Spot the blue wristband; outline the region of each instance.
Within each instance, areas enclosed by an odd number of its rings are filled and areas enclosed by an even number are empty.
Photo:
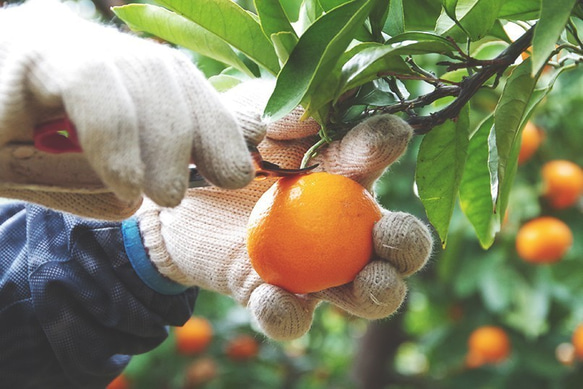
[[[137,221],[134,217],[122,222],[122,232],[125,250],[131,264],[137,274],[144,283],[152,289],[161,294],[166,295],[174,295],[182,293],[190,288],[179,284],[163,276],[154,266],[147,254],[146,250],[143,245]]]

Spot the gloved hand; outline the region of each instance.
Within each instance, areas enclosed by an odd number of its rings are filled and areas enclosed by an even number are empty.
[[[399,307],[405,297],[406,289],[404,278],[422,268],[430,255],[432,240],[426,226],[413,216],[405,213],[384,211],[384,217],[374,226],[373,235],[375,253],[372,259],[351,283],[308,295],[296,295],[264,282],[252,268],[246,250],[246,226],[249,215],[257,200],[274,183],[273,178],[262,181],[255,181],[241,190],[227,191],[212,187],[189,190],[183,202],[177,208],[165,209],[146,201],[137,214],[143,241],[151,260],[162,274],[183,285],[194,285],[232,297],[241,304],[248,307],[262,330],[270,337],[282,340],[298,338],[310,328],[313,312],[319,301],[325,300],[357,316],[370,319],[386,318]],[[411,128],[399,118],[389,115],[371,118],[355,127],[340,141],[335,141],[325,148],[313,162],[320,164],[318,169],[346,176],[358,182],[370,190],[385,169],[403,153],[412,134]],[[268,126],[266,136],[258,146],[264,158],[285,168],[297,168],[306,150],[315,142],[318,125],[313,121],[299,122],[301,112],[297,110],[285,118]],[[226,95],[234,111],[248,114],[244,130],[255,129],[260,122],[252,123],[253,112],[260,113],[270,92],[260,81],[241,84]],[[247,134],[250,142],[258,143],[262,134],[256,131]]]
[[[74,195],[59,187],[58,182],[42,187],[28,187],[22,183],[0,182],[0,196],[19,198],[83,215],[104,218],[125,218],[138,207],[143,193],[161,206],[175,206],[182,200],[188,185],[188,164],[192,160],[206,179],[217,186],[230,189],[244,187],[254,176],[252,161],[234,116],[221,103],[219,97],[186,55],[174,49],[81,19],[55,0],[29,0],[25,5],[0,9],[0,149],[11,143],[32,143],[34,126],[49,117],[66,113],[76,126],[84,160],[112,193]],[[28,167],[15,160],[6,165],[21,175],[29,174]],[[75,164],[80,156],[62,156],[63,163]],[[51,174],[51,168],[47,166],[47,174]]]

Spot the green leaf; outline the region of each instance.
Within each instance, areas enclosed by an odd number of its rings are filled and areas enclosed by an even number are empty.
[[[383,45],[371,45],[356,54],[343,66],[342,70],[341,89],[345,91],[378,77],[374,76],[380,72],[404,74],[410,74],[411,70],[399,56],[406,55],[433,53],[448,53],[456,49],[448,40],[436,35],[429,33],[418,33],[405,33],[397,36],[389,40]]]
[[[354,45],[347,53],[342,56],[337,65],[333,70],[318,87],[312,96],[306,109],[306,115],[311,115],[316,111],[329,102],[335,102],[342,95],[352,89],[379,78],[381,73],[402,74],[412,74],[411,69],[399,55],[390,53],[380,53],[376,50],[385,50],[387,46],[371,42]]]
[[[150,33],[167,41],[194,51],[236,68],[253,78],[252,73],[229,45],[215,35],[189,20],[164,8],[145,4],[131,4],[113,8],[114,13],[127,24],[132,30]]]
[[[580,19],[583,19],[583,4],[582,4],[579,2],[578,2],[573,10],[572,15]]]
[[[477,291],[479,287],[483,282],[482,279],[486,277],[491,267],[489,262],[475,256],[474,256],[457,261],[457,274],[453,277],[452,284],[456,297],[466,298]],[[465,242],[462,239],[458,240],[452,239],[451,245],[461,244],[457,242]],[[443,252],[447,253],[449,248]]]
[[[497,146],[496,133],[495,128],[496,127],[492,126],[487,140],[488,144],[489,154],[488,163],[488,167],[490,178],[490,193],[492,201],[494,205],[493,211],[496,212],[499,193],[499,188],[500,182],[498,173],[499,169],[499,160]],[[498,216],[499,221],[501,216]]]
[[[561,67],[560,70],[555,73],[551,77],[546,80],[546,85],[543,86],[534,90],[528,103],[526,108],[526,112],[522,119],[521,128],[524,126],[536,108],[550,92],[553,88],[554,84],[558,78],[563,72],[575,69],[578,65],[572,64],[573,65],[565,66]]]
[[[295,48],[278,76],[275,89],[268,102],[264,113],[264,117],[276,120],[284,116],[301,103],[332,70],[354,36],[355,32],[362,24],[368,15],[375,1],[353,1],[340,6],[325,14],[310,26],[300,38]]]
[[[482,44],[478,46],[473,50],[471,54],[474,58],[482,60],[488,60],[493,58],[497,56],[504,50],[508,47],[508,44],[498,41],[490,41]]]
[[[369,82],[360,87],[355,95],[347,101],[342,103],[348,103],[348,105],[358,105],[382,107],[394,104],[398,101],[397,97],[391,92],[379,87],[378,83],[373,82]]]
[[[520,144],[520,131],[523,119],[527,113],[530,99],[537,81],[530,75],[530,59],[527,59],[514,69],[507,81],[494,113],[495,121],[496,142],[498,154],[498,175],[500,184],[496,207],[500,215],[504,215],[506,208],[511,187],[517,167],[517,155]]]
[[[404,11],[403,0],[391,0],[390,2],[388,15],[384,24],[383,31],[391,36],[395,36],[404,32],[405,32],[405,18]]]
[[[429,220],[438,232],[444,247],[446,246],[448,230],[458,193],[466,160],[469,142],[468,136],[469,118],[469,111],[466,104],[456,121],[450,120],[441,125],[436,127],[423,138],[417,159],[416,180],[419,196],[425,208]]]
[[[476,41],[487,35],[493,27],[500,9],[505,0],[467,0],[463,1],[459,0],[456,10],[460,15],[463,15],[460,22],[468,32],[471,40]]]
[[[404,50],[403,46],[395,48],[384,45],[375,45],[373,44],[354,55],[341,69],[340,94],[355,87],[363,84],[374,79],[379,78],[379,73],[392,74],[411,74],[411,69],[398,53]],[[412,50],[415,48],[408,47]]]
[[[389,9],[389,5],[394,1],[384,1],[378,0],[374,6],[369,18],[371,27],[372,35],[375,41],[380,42],[384,41],[382,34],[383,29],[388,15]]]
[[[518,75],[524,80],[520,81],[514,80],[513,85],[509,86],[509,79],[505,88],[523,88],[522,98],[515,95],[521,93],[517,90],[510,94],[514,95],[516,100],[512,103],[505,99],[505,102],[500,101],[497,107],[497,111],[501,104],[511,104],[519,111],[520,119],[512,145],[504,149],[504,162],[500,162],[500,156],[498,156],[498,171],[493,175],[498,181],[492,181],[493,189],[498,189],[497,198],[495,196],[496,207],[499,217],[503,217],[506,211],[512,186],[518,165],[518,155],[520,150],[521,138],[522,132],[526,123],[536,108],[552,89],[554,83],[559,75],[564,71],[569,70],[568,66],[555,73],[548,81],[546,86],[528,92],[529,85],[525,75]],[[511,125],[516,122],[517,118],[509,118],[508,112],[504,108],[500,108],[500,124],[505,123]],[[508,143],[512,137],[508,126],[506,131],[501,131],[495,127],[496,132],[495,136],[497,145],[502,144],[497,139],[499,133],[505,133],[505,138],[502,142]],[[529,64],[524,65],[526,69],[520,69],[523,73],[528,71]],[[521,99],[527,98],[526,104],[522,104]]]
[[[378,43],[368,42],[370,43],[360,43],[355,45],[347,51],[343,53],[333,69],[325,77],[317,86],[314,90],[306,107],[306,116],[313,116],[324,107],[340,96],[339,87],[342,69],[345,63],[356,54],[365,49],[374,46],[378,46]]]
[[[456,8],[459,0],[442,0],[442,4],[445,15],[459,27],[464,33],[464,34],[469,35],[469,33],[465,29],[461,23],[460,23],[456,14]],[[448,22],[443,20],[443,13],[441,14],[436,25],[436,32],[444,23]]]
[[[160,4],[191,20],[221,38],[273,74],[277,74],[279,67],[278,57],[270,41],[263,32],[258,22],[246,11],[234,2],[230,0],[155,0]]]
[[[444,6],[444,11],[438,20],[436,27],[436,32],[442,35],[451,35],[453,29],[456,24],[467,34],[472,41],[476,41],[488,34],[494,25],[504,0],[457,0],[459,1],[446,0]],[[455,6],[455,13],[451,14]]]
[[[220,92],[224,92],[234,87],[242,82],[242,80],[233,76],[226,74],[220,74],[215,76],[210,77],[208,80],[215,89]]]
[[[539,20],[535,28],[533,39],[532,68],[532,74],[536,75],[546,63],[551,53],[555,50],[555,46],[569,18],[571,12],[577,0],[542,0],[542,6]]]
[[[514,21],[518,20],[523,21],[527,21],[531,20],[538,19],[541,5],[541,0],[505,0],[498,14],[498,18],[505,19]]]
[[[493,244],[496,232],[500,229],[498,219],[494,214],[494,205],[491,193],[490,180],[490,174],[488,165],[490,153],[488,140],[489,135],[494,123],[494,117],[491,115],[479,125],[477,132],[470,139],[468,150],[468,156],[460,186],[460,205],[462,210],[473,226],[481,245],[485,250]]]
[[[458,49],[447,39],[435,34],[428,32],[406,32],[389,39],[385,44],[388,46],[393,46],[394,49],[400,49],[396,52],[401,55],[434,53],[445,54]]]
[[[411,74],[411,69],[400,56],[403,55],[433,53],[448,53],[456,49],[447,39],[428,33],[404,33],[387,41],[385,45],[374,43],[364,43],[354,46],[350,51],[339,73],[334,70],[333,75],[339,79],[326,84],[327,89],[323,90],[312,104],[316,109],[322,105],[314,102],[325,102],[336,99],[345,92],[372,80],[379,78],[381,73],[390,74]]]
[[[298,24],[295,26],[298,26],[302,34],[323,14],[324,10],[320,4],[320,1],[316,0],[304,0],[300,7]]]
[[[516,285],[513,298],[514,306],[512,310],[507,311],[506,319],[508,323],[526,335],[533,338],[538,336],[544,332],[546,328],[546,319],[549,313],[550,307],[550,296],[546,288],[534,287],[522,282],[518,283],[514,280]]]
[[[271,35],[271,40],[274,46],[276,52],[281,63],[285,63],[289,57],[289,53],[290,54],[297,43],[297,35],[287,32],[279,32]]]
[[[504,28],[503,24],[499,18],[498,20],[496,20],[492,28],[489,32],[488,35],[492,37],[508,43],[512,43],[512,40],[508,35]]]
[[[430,0],[405,0],[403,3],[406,31],[431,31],[435,26],[436,21],[439,16],[442,9],[440,1]]]
[[[259,16],[262,29],[266,36],[270,37],[281,63],[285,63],[298,40],[298,38],[279,1],[269,0],[254,0],[255,7]]]
[[[299,16],[299,11],[303,0],[279,0],[280,3],[285,12],[287,17],[290,22],[295,22],[298,20]]]
[[[327,12],[337,7],[350,1],[351,0],[318,0],[318,1],[324,12]]]
[[[510,306],[513,301],[515,289],[514,280],[520,277],[511,267],[507,266],[504,262],[505,257],[499,252],[487,258],[488,265],[487,268],[483,268],[483,276],[480,280],[480,291],[484,304],[489,311],[499,313],[503,312]]]
[[[439,53],[448,53],[456,49],[447,39],[430,33],[415,33],[411,32],[399,35],[387,41],[385,45],[369,42],[356,45],[343,55],[334,69],[329,73],[313,95],[307,107],[307,115],[311,115],[328,102],[333,101],[346,92],[370,81],[379,78],[381,73],[390,74],[411,74],[411,69],[400,56],[412,54]]]
[[[364,42],[374,41],[373,36],[366,26],[362,24],[355,33],[354,39],[359,41]],[[351,0],[317,0],[321,6],[322,10],[326,13],[335,8],[350,1]],[[376,4],[382,3],[387,0],[376,0]],[[372,17],[374,11],[369,15]]]
[[[261,26],[266,36],[270,36],[273,34],[278,33],[283,31],[292,33],[297,39],[297,36],[284,10],[279,1],[267,0],[254,0],[255,7],[260,20]]]
[[[442,5],[444,10],[449,17],[453,20],[457,20],[456,13],[456,8],[458,1],[459,0],[442,0]]]

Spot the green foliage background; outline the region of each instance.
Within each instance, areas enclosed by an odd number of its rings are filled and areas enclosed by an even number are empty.
[[[159,0],[156,7],[150,2],[115,9],[116,14],[135,30],[151,34],[193,51],[193,59],[220,91],[254,76],[278,79],[276,89],[266,108],[266,117],[279,118],[301,103],[323,126],[323,142],[342,135],[342,130],[368,115],[430,93],[437,85],[426,82],[432,75],[448,85],[459,85],[489,65],[485,62],[450,71],[438,62],[462,63],[468,60],[463,54],[479,60],[493,60],[512,42],[502,26],[510,21],[527,31],[538,20],[532,39],[533,51],[530,59],[513,64],[469,99],[458,115],[433,128],[427,135],[415,137],[406,155],[379,182],[375,190],[381,204],[389,209],[411,212],[433,224],[437,245],[427,269],[409,279],[410,293],[403,307],[391,318],[372,325],[323,304],[318,311],[311,332],[295,342],[271,342],[255,331],[246,311],[227,298],[203,291],[195,313],[210,319],[216,332],[212,344],[204,354],[184,358],[175,352],[173,335],[156,351],[134,358],[126,373],[136,388],[183,388],[187,366],[201,358],[211,358],[217,364],[217,375],[200,387],[215,388],[381,388],[402,389],[433,388],[580,388],[583,375],[579,361],[561,362],[556,357],[557,346],[569,343],[574,328],[583,321],[583,203],[562,211],[552,210],[541,196],[541,166],[551,159],[567,159],[583,166],[582,71],[576,68],[583,52],[577,28],[581,29],[581,3],[574,0],[421,0],[361,1],[323,0],[239,1],[240,9],[229,0],[198,1]],[[553,215],[568,223],[576,240],[568,254],[558,264],[537,266],[525,263],[516,255],[515,236],[522,223],[540,215]],[[469,370],[464,364],[469,333],[480,325],[499,325],[507,331],[513,344],[511,357],[503,363]],[[249,362],[233,362],[224,355],[224,344],[238,333],[253,333],[261,345],[259,356]],[[545,131],[545,141],[532,159],[519,167],[516,162],[522,128],[531,119]],[[438,112],[454,100],[451,96],[414,107],[416,116]],[[362,356],[369,354],[383,359],[374,366],[376,382],[363,383],[363,374],[372,372],[373,366],[362,366]],[[379,332],[396,341],[374,345],[362,341]],[[562,48],[560,64],[550,57],[557,44]],[[550,60],[557,67],[551,72],[539,71]],[[404,118],[413,117],[411,110],[400,110]],[[241,10],[257,11],[252,15]]]
[[[567,366],[557,360],[555,353],[560,344],[569,342],[574,329],[583,319],[583,214],[581,204],[563,211],[551,210],[542,198],[540,170],[543,163],[555,159],[567,159],[583,165],[581,150],[583,131],[580,106],[583,101],[583,71],[565,74],[531,119],[545,130],[545,142],[530,161],[519,167],[510,202],[508,221],[489,250],[484,250],[476,240],[471,225],[458,207],[454,210],[447,248],[435,247],[435,253],[426,269],[409,279],[409,296],[404,306],[392,317],[380,322],[389,335],[400,339],[395,357],[387,359],[383,366],[386,384],[368,387],[399,389],[442,388],[537,388],[578,389],[583,378],[583,368],[578,360]],[[218,365],[217,376],[198,388],[358,388],[355,371],[359,347],[369,325],[366,321],[348,316],[328,305],[322,305],[317,311],[313,328],[308,335],[294,342],[272,342],[256,332],[245,309],[234,304],[229,298],[202,291],[194,314],[210,319],[216,333],[207,352],[189,357],[180,356],[175,352],[173,336],[153,352],[135,358],[126,371],[136,388],[183,388],[184,374],[188,365],[201,358],[211,357]],[[575,244],[561,262],[551,265],[534,266],[523,262],[516,254],[514,241],[519,225],[538,215],[553,215],[566,222],[574,232]],[[407,211],[424,218],[424,208],[413,191],[416,160],[420,139],[415,138],[404,158],[382,177],[376,188],[379,201],[388,209]],[[505,329],[511,338],[512,352],[508,360],[498,365],[489,365],[476,369],[467,369],[464,364],[469,333],[480,325],[498,325]],[[244,362],[232,362],[224,353],[225,342],[240,333],[252,333],[261,345],[257,358]]]
[[[211,82],[221,91],[253,77],[272,78],[275,86],[264,110],[266,120],[277,121],[301,104],[305,109],[304,117],[314,117],[321,125],[321,140],[307,154],[302,165],[324,144],[339,138],[356,123],[372,115],[387,112],[404,114],[419,134],[428,133],[420,144],[415,175],[419,196],[444,247],[447,241],[452,214],[459,196],[463,213],[468,217],[482,246],[488,248],[499,231],[515,176],[522,129],[536,107],[550,91],[561,72],[576,67],[583,57],[583,44],[578,32],[583,5],[575,0],[545,1],[456,0],[404,2],[400,0],[318,0],[244,1],[241,6],[231,0],[157,0],[156,4],[130,4],[112,9],[132,30],[154,35],[164,40],[195,52],[204,71],[215,70],[219,73],[207,73]],[[488,88],[498,96],[490,110],[479,110],[479,87]],[[559,52],[563,53],[552,76],[544,77],[543,68]],[[521,62],[514,61],[531,45],[531,57]],[[522,31],[518,39],[508,26]]]

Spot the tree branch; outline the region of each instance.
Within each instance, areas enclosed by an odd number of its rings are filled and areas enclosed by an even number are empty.
[[[393,316],[390,321],[385,321],[371,322],[368,327],[366,332],[360,342],[354,362],[352,374],[352,378],[360,389],[381,389],[398,382],[391,382],[392,369],[387,369],[389,362],[393,360],[397,352],[400,345],[406,340],[406,336],[403,332],[402,328],[403,314]]]
[[[389,106],[384,107],[379,110],[385,113],[394,113],[406,111],[412,109],[416,107],[420,107],[428,105],[444,97],[451,96],[458,96],[461,91],[461,87],[457,86],[440,86],[429,93],[425,95],[420,96],[414,99],[404,101],[400,103]]]
[[[531,44],[534,30],[534,25],[518,39],[508,46],[501,54],[491,61],[476,62],[472,64],[464,63],[465,66],[482,65],[481,69],[472,75],[466,78],[457,86],[441,86],[436,88],[433,92],[410,101],[382,108],[381,111],[387,113],[392,113],[405,111],[413,105],[420,106],[424,106],[444,96],[458,96],[455,100],[445,108],[441,110],[426,116],[412,116],[407,121],[413,128],[416,134],[424,134],[430,131],[434,127],[443,123],[449,119],[456,118],[463,107],[490,78],[495,75],[500,75],[510,66],[514,63],[520,54],[528,48]]]
[[[110,7],[125,5],[126,1],[120,0],[92,0],[97,10],[107,19],[111,19],[115,16]]]

